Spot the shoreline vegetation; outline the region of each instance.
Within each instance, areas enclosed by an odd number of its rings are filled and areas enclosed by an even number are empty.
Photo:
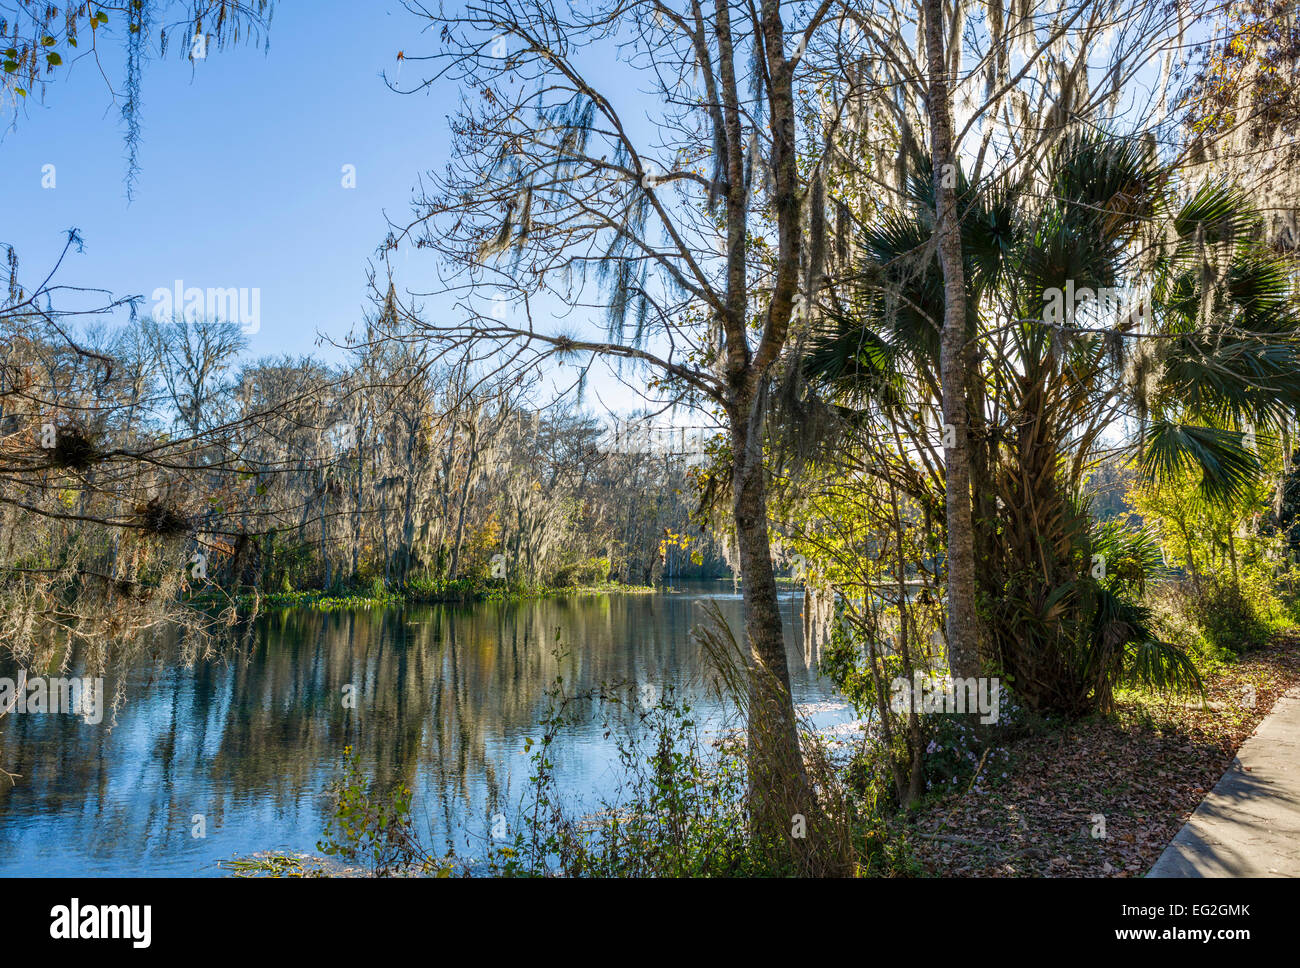
[[[466,580],[442,582],[436,586],[419,584],[388,590],[379,583],[370,588],[328,590],[307,589],[258,595],[242,594],[233,599],[239,611],[296,608],[330,611],[422,604],[468,604],[487,601],[504,602],[537,600],[560,597],[614,593],[625,594],[649,594],[671,589],[671,585],[655,586],[625,584],[614,582],[565,586],[525,586],[485,585]],[[189,603],[198,607],[219,602],[211,595],[191,598]]]

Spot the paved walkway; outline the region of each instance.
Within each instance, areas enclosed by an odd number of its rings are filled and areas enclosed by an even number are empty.
[[[1300,877],[1300,690],[1293,690],[1284,695],[1241,747],[1233,763],[1156,862],[1147,877]]]

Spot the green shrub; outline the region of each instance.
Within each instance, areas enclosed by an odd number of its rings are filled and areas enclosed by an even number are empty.
[[[1257,593],[1253,595],[1240,584],[1227,579],[1209,579],[1204,582],[1199,592],[1194,597],[1200,621],[1208,640],[1213,644],[1237,655],[1266,644],[1272,631],[1268,616],[1268,602]]]
[[[1226,575],[1204,578],[1198,582],[1166,583],[1153,597],[1152,603],[1162,634],[1186,650],[1203,674],[1213,671],[1243,653],[1266,645],[1277,632],[1295,624],[1292,610],[1277,594],[1275,580],[1252,569],[1242,573],[1236,581]]]
[[[402,785],[383,792],[362,774],[356,754],[349,745],[344,750],[344,773],[330,787],[335,802],[334,811],[317,846],[326,855],[341,857],[348,862],[365,864],[376,877],[399,872],[411,867],[422,855],[411,830],[410,788]]]
[[[1159,588],[1151,597],[1154,621],[1161,637],[1178,645],[1192,660],[1203,677],[1214,674],[1235,658],[1235,654],[1212,641],[1201,623],[1193,589],[1188,585],[1170,582]]]
[[[494,850],[488,860],[492,873],[503,876],[541,876],[555,872],[570,877],[726,877],[784,873],[764,866],[768,854],[757,851],[749,836],[745,799],[747,782],[743,741],[725,739],[715,744],[706,743],[690,706],[667,695],[648,709],[638,709],[635,693],[603,692],[598,698],[606,718],[602,726],[607,735],[615,735],[622,769],[621,794],[589,814],[574,817],[566,808],[553,771],[552,747],[562,729],[583,718],[572,713],[586,703],[560,698],[557,684],[549,714],[542,719],[540,740],[528,743],[533,766],[529,801],[520,812],[521,826],[510,846]]]

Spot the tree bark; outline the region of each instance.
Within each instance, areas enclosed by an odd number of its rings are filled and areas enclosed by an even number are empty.
[[[816,814],[816,803],[804,769],[790,689],[790,681],[774,570],[771,558],[760,431],[748,412],[733,414],[733,509],[741,568],[745,634],[750,651],[751,673],[749,691],[748,741],[751,807],[755,830],[763,836],[781,840],[789,837],[794,813],[810,818]]]
[[[463,488],[460,497],[449,569],[449,577],[454,580],[459,577],[460,557],[463,539],[465,518],[470,494],[475,478],[476,466],[478,458],[478,440],[477,423],[475,422],[471,427],[467,442],[467,451],[468,455]]]
[[[923,0],[928,74],[927,107],[930,122],[936,209],[936,235],[944,282],[945,304],[940,344],[940,363],[944,427],[947,534],[947,646],[950,672],[957,677],[977,676],[980,672],[977,618],[975,604],[975,573],[971,494],[971,453],[966,388],[966,288],[955,187],[956,161],[943,31],[942,0]]]

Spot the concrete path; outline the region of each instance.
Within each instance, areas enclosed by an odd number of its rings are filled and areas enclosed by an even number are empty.
[[[1293,690],[1284,695],[1241,747],[1232,765],[1199,806],[1148,873],[1147,877],[1300,877],[1300,690]]]

